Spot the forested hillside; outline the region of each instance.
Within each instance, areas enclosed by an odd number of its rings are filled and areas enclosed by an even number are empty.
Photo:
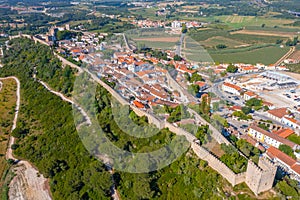
[[[14,75],[20,79],[21,85],[21,102],[20,117],[18,121],[18,127],[13,134],[18,137],[15,154],[22,159],[28,160],[34,164],[42,174],[50,178],[50,185],[52,194],[54,199],[110,199],[110,187],[112,184],[109,173],[105,170],[104,166],[89,154],[81,143],[76,131],[72,115],[72,106],[46,90],[41,84],[35,81],[32,77],[35,65],[37,67],[38,75],[43,80],[48,82],[53,88],[64,91],[69,91],[71,87],[65,90],[63,85],[70,80],[69,69],[61,70],[59,61],[53,56],[48,47],[40,45],[35,45],[31,40],[13,40],[12,47],[5,54],[3,61],[6,66],[0,70],[1,77],[5,76]]]

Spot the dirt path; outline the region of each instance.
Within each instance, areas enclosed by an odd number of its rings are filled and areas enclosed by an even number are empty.
[[[76,107],[84,117],[86,121],[87,124],[90,125],[91,125],[91,121],[89,117],[85,111],[77,104],[73,101],[63,95],[62,93],[55,91],[49,87],[46,83],[40,80],[38,82],[44,86],[47,90],[56,95],[60,97],[61,99],[70,103]]]
[[[38,173],[38,172],[29,162],[25,161],[20,161],[14,157],[11,146],[16,142],[14,137],[10,136],[9,142],[6,154],[6,160],[11,159],[18,163],[14,168],[14,173],[17,175],[13,179],[9,185],[9,199],[14,200],[51,200],[50,192],[49,189],[48,180]],[[15,77],[8,77],[6,78],[0,78],[0,80],[10,79],[14,79],[17,84],[17,93],[16,91],[17,99],[15,111],[15,115],[11,132],[16,128],[19,113],[20,103],[20,84],[19,80]]]
[[[91,123],[91,121],[86,112],[77,104],[73,101],[64,96],[62,93],[52,90],[47,84],[42,81],[39,80],[39,84],[40,83],[49,91],[54,94],[58,96],[63,100],[68,102],[76,106],[76,107],[81,113],[85,118],[86,120],[85,124],[86,122],[89,126]],[[111,190],[112,196],[111,196],[113,200],[120,200],[120,198],[115,186],[115,181],[113,177],[114,172],[110,164],[109,165],[110,161],[107,157],[103,156],[99,157],[105,164],[106,168],[111,175],[111,177],[113,184],[111,187]]]
[[[16,93],[17,99],[15,111],[15,114],[13,122],[13,126],[12,127],[11,132],[16,128],[19,111],[20,103],[20,84],[19,80],[15,77],[8,77],[6,78],[0,78],[0,80],[13,79],[16,81],[17,85],[17,91]],[[9,140],[9,143],[6,154],[6,158],[7,160],[9,159],[18,160],[13,157],[11,146],[12,145],[14,144],[15,138],[11,136]]]
[[[291,55],[294,53],[296,49],[294,45],[293,47],[291,47],[289,51],[274,64],[277,66],[280,64]]]

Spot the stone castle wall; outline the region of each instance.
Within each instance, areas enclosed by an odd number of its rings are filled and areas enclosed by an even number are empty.
[[[247,168],[246,177],[246,183],[249,187],[256,195],[260,193],[268,190],[272,188],[274,182],[275,176],[277,170],[276,166],[265,158],[261,157],[259,160],[258,166],[250,160],[249,159]]]

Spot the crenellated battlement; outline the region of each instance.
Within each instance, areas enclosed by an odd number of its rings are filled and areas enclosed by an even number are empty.
[[[272,188],[277,168],[276,166],[265,158],[263,157],[259,157],[258,167],[253,161],[249,160],[247,168],[246,177],[246,183],[252,191],[256,194],[266,191]]]

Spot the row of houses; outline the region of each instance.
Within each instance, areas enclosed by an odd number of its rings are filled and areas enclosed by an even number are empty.
[[[291,112],[288,108],[277,108],[268,111],[268,117],[270,117],[272,119],[284,124],[285,125],[291,128],[295,131],[295,133],[299,135],[300,133],[300,121],[296,120],[298,119],[293,118],[293,116]]]
[[[248,131],[248,135],[254,138],[260,142],[269,146],[273,146],[274,147],[279,148],[280,145],[286,145],[290,147],[295,150],[299,148],[299,145],[296,144],[285,138],[294,133],[295,132],[290,129],[282,129],[278,131],[274,132],[270,132],[263,129],[254,124],[250,126]]]
[[[266,153],[267,157],[273,161],[278,166],[284,171],[288,173],[292,179],[294,179],[300,182],[300,163],[286,154],[274,147],[269,147],[271,148],[268,148]]]

